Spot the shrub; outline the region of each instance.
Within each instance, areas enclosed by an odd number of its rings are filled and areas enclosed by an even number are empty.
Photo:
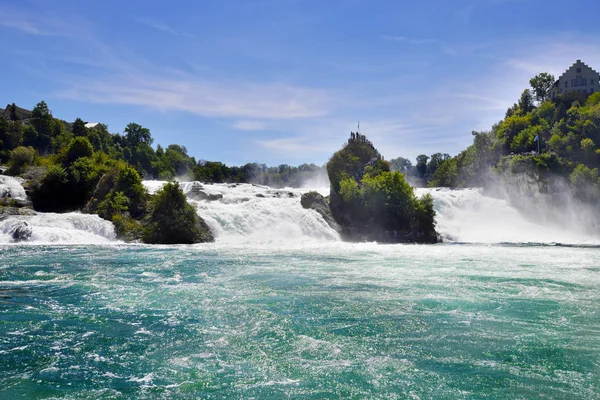
[[[147,192],[142,183],[141,177],[133,167],[121,162],[102,176],[95,188],[92,198],[86,207],[86,212],[97,212],[103,219],[112,220],[114,214],[119,213],[126,214],[135,219],[139,219],[143,217],[146,211],[146,205],[148,196]]]
[[[35,188],[32,194],[32,198],[34,209],[38,211],[49,212],[61,212],[75,208],[72,199],[68,184],[68,175],[66,169],[59,165],[51,165],[46,171],[41,181],[40,187]]]
[[[187,201],[186,197],[177,182],[168,183],[155,194],[149,204],[149,213],[145,222],[146,226],[142,239],[145,243],[178,244],[190,244],[202,241],[202,233],[198,223],[198,217],[195,210]]]
[[[32,165],[35,157],[35,150],[31,147],[19,146],[10,152],[10,158],[9,160],[10,168],[7,172],[12,175],[17,175],[21,173],[26,166]]]
[[[72,163],[76,160],[83,157],[91,157],[94,151],[93,147],[89,141],[86,137],[77,137],[71,141],[66,150],[66,157],[68,164]]]

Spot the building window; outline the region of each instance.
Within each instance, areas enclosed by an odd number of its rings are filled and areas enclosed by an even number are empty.
[[[594,84],[594,80],[592,78],[590,81],[590,85],[593,85]]]
[[[576,79],[572,79],[572,85],[573,87],[578,86],[586,86],[587,84],[587,79],[586,79],[581,76],[576,76]]]
[[[581,67],[580,67],[576,69],[577,74],[578,73],[581,73]]]
[[[565,88],[569,87],[568,86],[568,81],[563,82],[565,83]]]

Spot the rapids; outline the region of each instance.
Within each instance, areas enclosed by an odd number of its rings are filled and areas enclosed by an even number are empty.
[[[316,211],[303,209],[300,204],[300,196],[311,189],[290,188],[278,189],[249,184],[202,184],[198,182],[181,182],[180,186],[201,217],[207,222],[219,243],[237,245],[243,244],[304,243],[340,240],[339,236]],[[464,189],[456,190],[440,188],[427,189],[416,189],[417,196],[428,192],[434,197],[437,227],[445,242],[474,243],[506,243],[592,245],[600,245],[600,237],[584,231],[573,225],[566,226],[546,220],[539,221],[514,207],[505,200],[484,195],[481,189]],[[40,213],[34,216],[12,216],[0,221],[0,243],[11,243],[10,233],[18,221],[26,221],[33,231],[26,243],[85,244],[100,244],[115,241],[115,234],[112,224],[96,216],[76,213],[60,214]],[[0,195],[17,199],[27,199],[20,179],[0,175]],[[162,181],[144,181],[145,186],[152,194],[166,183]],[[315,188],[324,195],[328,195],[329,188]]]
[[[306,189],[275,189],[251,185],[207,185],[190,182],[181,184],[189,199],[217,235],[216,242],[190,246],[149,246],[116,242],[113,225],[96,216],[73,213],[7,217],[0,222],[0,398],[120,399],[125,398],[226,398],[519,399],[541,398],[594,399],[600,392],[600,321],[597,310],[600,303],[600,252],[592,237],[531,219],[503,200],[489,197],[478,190],[418,189],[434,196],[439,230],[447,241],[438,245],[388,245],[342,242],[317,213],[301,208],[300,196]],[[32,232],[25,245],[9,243],[16,224],[26,222]],[[0,187],[14,198],[20,193],[20,182],[8,179]],[[165,182],[143,182],[150,191],[157,191]],[[573,246],[547,246],[556,242],[569,243]]]

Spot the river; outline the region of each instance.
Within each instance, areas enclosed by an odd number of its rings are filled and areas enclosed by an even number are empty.
[[[447,241],[438,245],[393,245],[343,243],[316,212],[299,207],[300,189],[278,190],[249,185],[205,185],[205,192],[224,195],[218,200],[193,202],[217,236],[215,243],[190,246],[159,246],[129,245],[117,242],[111,227],[95,217],[76,214],[26,217],[34,233],[27,243],[11,244],[7,234],[12,218],[0,224],[0,394],[0,398],[315,398],[453,399],[476,398],[513,399],[549,398],[564,399],[593,399],[600,394],[600,253],[597,239],[576,231],[535,223],[503,201],[487,197],[477,190],[429,190],[436,199],[438,227]],[[157,190],[161,183],[145,182],[149,190]],[[187,192],[192,184],[182,185]]]

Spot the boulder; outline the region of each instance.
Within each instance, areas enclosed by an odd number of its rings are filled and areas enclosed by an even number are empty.
[[[27,240],[31,237],[32,233],[32,229],[30,225],[26,221],[18,220],[11,227],[8,232],[11,236],[15,242],[19,242]]]
[[[0,206],[0,221],[1,221],[11,216],[25,215],[28,216],[34,215],[37,213],[36,212],[28,208],[10,207],[9,205],[8,207]]]
[[[341,232],[342,230],[338,223],[333,218],[329,204],[323,196],[317,192],[312,191],[307,193],[306,193],[301,196],[301,204],[303,208],[308,209],[312,209],[316,211],[321,215],[331,228],[337,231],[337,232]]]
[[[219,200],[223,198],[223,194],[209,194],[204,191],[202,185],[198,182],[194,182],[190,190],[186,195],[189,199],[199,201],[203,200],[210,201],[214,201]]]

